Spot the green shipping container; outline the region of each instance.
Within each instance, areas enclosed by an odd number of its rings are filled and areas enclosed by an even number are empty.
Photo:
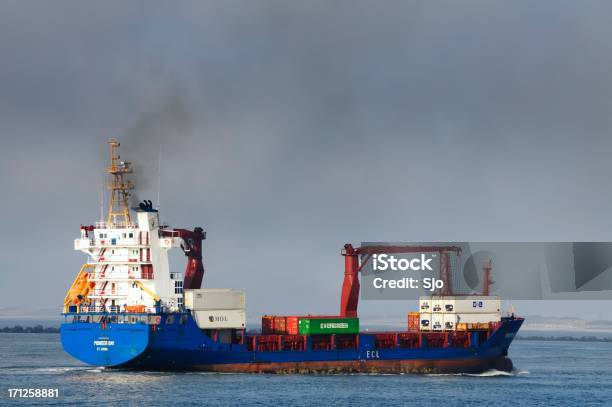
[[[355,334],[359,333],[359,318],[299,318],[298,327],[299,334],[304,335],[331,334]]]

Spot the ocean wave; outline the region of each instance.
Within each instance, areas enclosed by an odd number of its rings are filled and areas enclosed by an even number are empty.
[[[55,366],[51,367],[29,366],[4,366],[0,371],[5,374],[17,375],[22,374],[62,374],[76,372],[82,372],[93,371],[102,369],[104,368],[92,369],[91,367],[83,366]]]
[[[44,373],[59,373],[80,372],[78,371],[85,372],[100,371],[104,368],[95,368],[84,366],[65,366],[61,367],[54,367],[36,368],[32,370],[33,372]]]

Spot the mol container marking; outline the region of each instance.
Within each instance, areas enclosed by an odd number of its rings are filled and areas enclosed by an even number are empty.
[[[341,253],[344,258],[344,277],[340,299],[340,313],[329,316],[263,316],[261,326],[246,326],[246,293],[229,289],[202,288],[205,231],[199,227],[191,229],[172,228],[161,222],[159,213],[150,200],[133,207],[128,207],[129,195],[135,187],[129,179],[131,164],[118,158],[118,141],[110,139],[110,162],[107,168],[109,194],[108,215],[105,220],[81,227],[73,248],[87,255],[87,261],[78,272],[63,301],[64,322],[61,327],[61,340],[64,351],[86,364],[111,368],[159,370],[193,370],[223,372],[270,373],[368,372],[373,373],[428,373],[481,372],[488,369],[511,370],[513,363],[506,357],[510,344],[523,322],[521,318],[501,317],[497,299],[490,297],[476,299],[477,311],[469,309],[471,298],[444,296],[420,299],[418,313],[409,313],[407,330],[387,332],[360,332],[357,311],[359,295],[359,271],[374,254],[391,253],[435,253],[440,260],[441,279],[449,275],[450,258],[461,254],[455,246],[405,246],[345,245]],[[181,250],[187,258],[184,270],[171,270],[168,260],[169,250]],[[248,273],[258,272],[256,264]]]
[[[227,328],[244,329],[246,325],[246,315],[244,310],[196,310],[193,314],[195,320],[198,327],[205,329]]]

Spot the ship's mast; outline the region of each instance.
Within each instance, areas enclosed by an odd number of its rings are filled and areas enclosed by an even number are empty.
[[[108,184],[108,188],[111,192],[111,196],[107,220],[107,225],[130,225],[131,221],[128,203],[128,199],[130,192],[134,187],[133,183],[128,180],[124,180],[124,174],[132,173],[131,163],[126,161],[121,161],[117,151],[120,144],[116,139],[111,138],[107,141],[110,147],[110,166],[106,168],[107,173],[111,175],[111,179]]]

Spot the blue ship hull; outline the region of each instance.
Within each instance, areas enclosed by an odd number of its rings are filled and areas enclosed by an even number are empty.
[[[229,344],[216,341],[198,328],[190,314],[180,314],[162,314],[158,325],[149,325],[146,321],[133,323],[98,323],[78,320],[86,318],[82,315],[75,316],[75,321],[61,324],[61,340],[65,351],[88,365],[122,368],[150,370],[194,370],[232,372],[306,373],[313,372],[369,372],[408,373],[478,372],[490,369],[511,370],[512,364],[506,356],[511,343],[523,322],[522,318],[504,318],[499,327],[484,338],[477,337],[487,332],[470,332],[470,346],[458,347],[445,346],[429,348],[425,340],[420,347],[403,348],[398,346],[386,349],[376,349],[374,334],[360,333],[355,349],[312,350],[309,339],[304,350],[268,351],[254,351],[244,344]]]

